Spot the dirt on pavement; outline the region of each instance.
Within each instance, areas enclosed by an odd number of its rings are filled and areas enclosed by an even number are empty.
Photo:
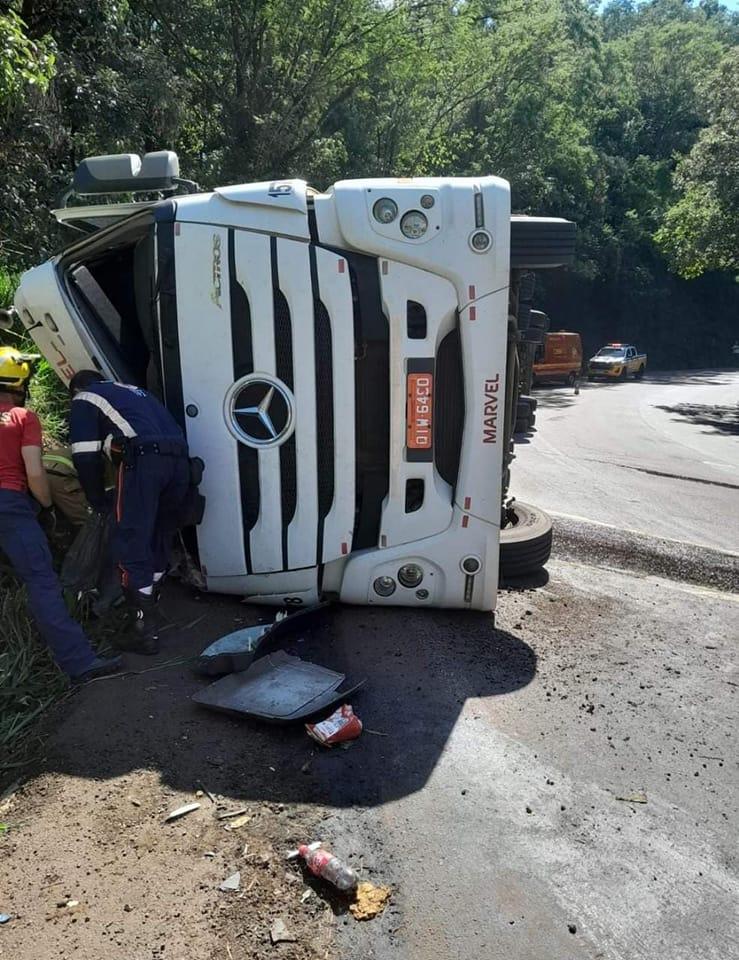
[[[658,781],[677,789],[667,760],[689,748],[671,739],[677,715],[692,751],[724,757],[728,733],[722,704],[729,691],[726,657],[704,633],[696,600],[685,623],[661,587],[636,578],[641,604],[599,586],[597,570],[584,567],[576,590],[564,578],[500,594],[495,631],[490,616],[450,611],[338,608],[309,634],[292,637],[285,650],[368,682],[353,702],[366,730],[350,750],[325,750],[308,738],[302,726],[278,727],[227,718],[195,706],[189,698],[205,682],[185,664],[164,665],[168,659],[194,656],[211,640],[265,614],[226,598],[195,598],[173,586],[165,598],[166,610],[180,626],[166,633],[160,658],[128,658],[133,669],[147,672],[90,683],[52,715],[44,759],[0,810],[0,820],[12,827],[0,840],[0,911],[14,918],[0,928],[0,957],[10,960],[209,960],[452,957],[451,939],[468,958],[481,943],[477,905],[511,958],[542,956],[535,932],[544,929],[550,957],[597,956],[560,916],[551,896],[549,872],[571,840],[578,858],[567,857],[569,890],[590,889],[596,907],[600,864],[610,853],[585,828],[606,800],[613,805],[614,848],[635,858],[630,891],[622,894],[636,924],[650,855],[629,824],[633,805],[615,800],[616,793],[648,787],[649,805],[664,820],[667,808],[651,799]],[[324,839],[368,881],[392,886],[392,900],[379,918],[361,923],[284,855],[303,840]],[[722,761],[706,759],[680,774],[680,801],[692,816],[717,804],[715,831],[726,830],[722,802],[732,773]],[[444,843],[474,862],[477,847],[491,851],[468,877],[443,867]],[[249,821],[229,831],[205,791],[230,810],[246,808]],[[270,928],[280,918],[295,942],[271,943]],[[196,800],[201,809],[165,825],[169,811]],[[220,884],[239,870],[240,890],[222,893]],[[678,715],[665,708],[669,688],[680,698]],[[667,858],[659,867],[667,875],[679,868]],[[643,617],[646,603],[664,628]],[[524,862],[538,865],[517,879]],[[727,880],[716,872],[717,892]],[[569,784],[563,803],[559,781]]]

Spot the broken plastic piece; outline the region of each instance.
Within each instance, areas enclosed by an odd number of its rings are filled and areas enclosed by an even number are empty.
[[[209,708],[228,713],[258,718],[269,722],[284,723],[303,720],[346,698],[362,685],[363,681],[345,690],[339,690],[345,679],[344,675],[288,655],[281,650],[257,660],[245,671],[223,677],[193,696],[193,701]],[[290,617],[281,623],[291,621]]]
[[[272,923],[270,930],[270,936],[272,944],[276,944],[282,942],[296,942],[297,938],[288,929],[284,921],[280,917]]]
[[[197,671],[208,676],[212,676],[246,670],[251,663],[263,637],[270,631],[272,624],[251,626],[233,632],[220,638],[209,645],[201,654],[196,663]]]
[[[306,730],[309,736],[322,745],[328,747],[357,739],[362,733],[362,722],[354,713],[351,704],[344,704],[327,718],[319,723],[306,723]]]
[[[246,670],[252,662],[257,652],[267,640],[272,641],[280,639],[297,630],[306,628],[331,605],[326,602],[290,614],[279,610],[273,623],[259,624],[240,629],[220,638],[209,645],[201,654],[195,665],[197,671],[208,676],[214,676]]]
[[[220,885],[219,889],[224,892],[229,892],[238,891],[240,887],[240,870],[231,875]]]
[[[0,924],[4,924],[8,922],[12,919],[12,916],[7,914],[2,913],[1,915],[0,913]]]
[[[196,802],[194,803],[190,803],[176,809],[170,813],[168,815],[165,819],[165,823],[170,822],[188,814],[200,808],[201,804]]]

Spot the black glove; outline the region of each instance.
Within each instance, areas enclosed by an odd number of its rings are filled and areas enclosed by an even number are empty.
[[[48,507],[42,507],[39,512],[37,518],[40,525],[47,537],[51,537],[55,534],[57,527],[57,517],[54,506],[52,505]]]

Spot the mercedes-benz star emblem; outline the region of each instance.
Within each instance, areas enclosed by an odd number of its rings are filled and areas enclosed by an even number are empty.
[[[243,377],[230,388],[226,397],[224,413],[228,429],[239,442],[257,449],[280,445],[291,435],[294,429],[294,398],[288,387],[278,379],[268,374],[253,373]]]

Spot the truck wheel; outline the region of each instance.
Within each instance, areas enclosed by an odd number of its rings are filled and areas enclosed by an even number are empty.
[[[515,500],[507,512],[513,521],[502,529],[500,535],[500,557],[499,574],[500,578],[519,577],[535,573],[545,565],[550,557],[552,542],[552,520],[546,513],[538,508]]]
[[[625,381],[627,380],[628,375],[628,371],[627,367],[624,366],[619,377],[620,380]]]
[[[645,368],[643,364],[642,364],[639,368],[635,375],[635,379],[642,379],[644,374]]]

